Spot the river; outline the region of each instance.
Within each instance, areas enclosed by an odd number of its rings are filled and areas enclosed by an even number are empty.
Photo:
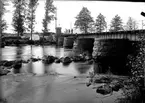
[[[37,46],[31,45],[33,46],[28,45],[26,46],[17,47],[13,46],[4,46],[6,47],[2,49],[2,60],[10,60],[8,61],[21,59],[23,60],[27,60],[31,58],[31,57],[38,58],[42,58],[46,55],[52,55],[59,58],[67,56],[73,56],[72,49],[67,49],[54,46]],[[64,65],[61,63],[54,63],[47,65],[42,62],[43,61],[39,61],[37,62],[33,62],[27,63],[22,65],[22,67],[20,71],[20,73],[33,73],[38,75],[42,75],[48,73],[57,73],[63,75],[65,75],[74,76],[87,74],[92,70],[93,66],[94,65],[89,65],[85,63],[75,63],[73,62],[68,65]]]
[[[90,79],[85,77],[89,74],[89,72],[93,70],[94,66],[93,64],[81,63],[77,63],[73,62],[68,65],[64,65],[61,63],[44,64],[41,60],[36,62],[22,63],[22,67],[20,70],[20,74],[24,73],[24,74],[25,75],[13,75],[14,72],[12,70],[12,75],[4,76],[2,77],[0,82],[2,82],[1,85],[0,92],[3,97],[6,98],[7,103],[103,103],[113,103],[113,102],[121,93],[116,92],[108,98],[105,98],[105,96],[96,93],[96,90],[91,86],[87,87],[86,84],[89,80]],[[41,58],[46,55],[52,55],[58,57],[71,56],[73,55],[72,50],[73,49],[68,49],[52,46],[24,46],[20,47],[10,46],[5,46],[5,48],[2,48],[2,55],[1,59],[4,60],[17,60],[21,59],[26,60],[30,59],[32,57],[37,57]],[[51,75],[46,75],[50,73],[58,74],[60,74],[55,76]],[[28,74],[26,77],[25,73]],[[29,74],[33,74],[31,75],[29,77]],[[99,86],[100,84],[96,85]]]

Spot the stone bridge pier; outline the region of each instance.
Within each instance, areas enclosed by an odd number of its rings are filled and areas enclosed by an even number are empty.
[[[135,45],[138,42],[136,41],[131,41],[127,39],[108,39],[90,38],[78,38],[74,41],[73,46],[73,50],[74,54],[79,54],[88,51],[93,57],[97,57],[97,60],[100,65],[101,69],[102,70],[97,70],[102,72],[100,73],[106,73],[110,68],[110,71],[114,74],[120,74],[122,75],[130,73],[129,67],[128,69],[126,66],[128,60],[127,56],[130,54],[134,54],[134,53],[137,49]],[[99,67],[98,69],[100,69]]]
[[[127,31],[109,32],[95,33],[85,34],[69,35],[65,35],[63,36],[68,38],[65,38],[64,41],[64,47],[72,47],[73,45],[73,51],[75,55],[77,55],[86,51],[94,57],[97,58],[96,60],[99,65],[101,65],[100,68],[102,68],[102,73],[106,73],[110,69],[113,74],[120,74],[122,75],[130,73],[130,67],[126,65],[129,61],[128,56],[130,55],[135,56],[139,48],[138,47],[138,43],[140,40],[139,35],[142,36],[142,34],[145,34],[145,30],[135,30],[133,31]],[[68,37],[73,37],[74,38],[73,40],[70,38]]]
[[[73,48],[73,46],[75,39],[74,37],[64,37],[63,43],[63,47],[66,48]]]
[[[79,39],[75,39],[74,43],[73,44],[73,49],[74,53],[79,54],[85,52],[89,52],[87,53],[92,54],[93,50],[94,42],[94,38],[83,38]]]

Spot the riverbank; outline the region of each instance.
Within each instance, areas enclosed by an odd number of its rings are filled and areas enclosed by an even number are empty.
[[[1,78],[3,95],[5,99],[6,97],[7,103],[53,103],[99,103],[115,103],[118,97],[121,97],[123,92],[121,89],[118,92],[114,91],[112,93],[105,95],[99,94],[101,93],[96,93],[96,88],[104,84],[100,83],[96,84],[88,87],[87,84],[90,78],[88,78],[90,77],[85,75],[83,76],[75,76],[77,77],[71,76],[66,76],[55,73],[51,73],[53,74],[45,75],[40,75],[24,74],[10,75],[2,76]],[[101,76],[103,75],[98,75]]]

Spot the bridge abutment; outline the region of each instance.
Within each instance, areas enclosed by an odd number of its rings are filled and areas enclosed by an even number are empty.
[[[63,43],[63,47],[66,48],[73,48],[74,40],[74,38],[72,37],[65,37]]]
[[[73,45],[73,50],[76,54],[76,52],[79,54],[85,52],[89,52],[87,53],[92,54],[93,50],[94,43],[94,39],[92,38],[86,38],[88,39],[85,38],[83,39],[76,39]]]
[[[58,46],[63,46],[64,38],[65,37],[59,37],[58,40]]]
[[[115,74],[120,74],[122,75],[130,73],[130,69],[126,66],[128,61],[128,55],[132,54],[134,55],[136,51],[137,53],[138,48],[136,48],[136,46],[140,39],[139,40],[139,35],[144,34],[145,32],[145,30],[137,30],[133,31],[126,31],[112,32],[108,32],[87,34],[73,35],[66,35],[66,37],[73,36],[76,38],[73,44],[73,51],[76,55],[84,52],[87,51],[92,54],[93,57],[98,58],[96,59],[102,69],[102,73],[106,73],[109,68],[110,68],[112,73]]]
[[[128,55],[133,54],[135,53],[137,49],[134,44],[138,43],[136,42],[138,41],[130,41],[127,39],[113,39],[99,40],[95,39],[94,44],[92,56],[97,58],[97,61],[100,65],[102,69],[101,71],[104,73],[106,73],[110,68],[110,71],[114,74],[120,75],[118,74],[124,75],[128,75],[130,73],[130,69],[125,65],[128,63]]]
[[[97,48],[101,46],[99,46],[100,44],[99,39],[98,38],[94,38],[94,43],[92,55],[94,57],[98,55],[99,55],[99,48]]]

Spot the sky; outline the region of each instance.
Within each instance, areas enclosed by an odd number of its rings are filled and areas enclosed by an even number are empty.
[[[57,9],[57,17],[58,21],[57,22],[57,26],[59,26],[62,28],[62,32],[66,30],[64,29],[74,29],[75,18],[79,13],[83,7],[87,7],[88,9],[91,13],[91,15],[93,18],[95,20],[99,13],[103,14],[107,23],[109,29],[109,26],[112,19],[113,18],[118,14],[122,19],[124,24],[126,24],[128,17],[131,17],[135,19],[139,24],[139,27],[141,30],[142,26],[142,19],[144,24],[145,24],[145,17],[141,16],[140,14],[143,10],[145,13],[145,3],[141,2],[120,2],[114,1],[116,2],[108,1],[53,1],[54,4]],[[41,32],[42,30],[42,20],[44,17],[45,8],[44,10],[45,2],[44,0],[39,0],[39,4],[36,10],[36,19],[35,32]],[[9,11],[5,14],[4,18],[7,22],[8,24],[8,28],[6,32],[13,32],[13,27],[11,26],[13,13],[13,7],[14,6],[10,5],[5,8]],[[48,29],[49,27],[51,32],[55,32],[55,21],[52,21],[50,25],[49,23]],[[74,30],[74,32],[79,32],[76,30]],[[145,26],[144,27],[145,29]]]

